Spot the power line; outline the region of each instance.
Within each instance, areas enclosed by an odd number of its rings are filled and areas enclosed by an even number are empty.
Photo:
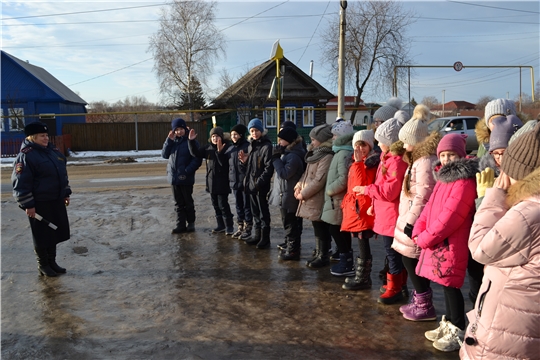
[[[327,5],[324,12],[320,18],[318,23],[312,34],[312,35],[308,43],[299,59],[296,64],[298,65],[310,45],[311,42],[319,26],[330,4],[330,1],[328,1]]]
[[[498,9],[502,10],[520,12],[530,13],[534,13],[539,14],[540,12],[536,11],[523,10],[508,8],[485,5],[474,3],[460,2],[462,1],[447,0],[448,2],[466,5],[473,6],[488,8]]]
[[[242,23],[259,15],[269,11],[286,3],[290,1],[288,0],[285,1],[274,6],[263,11],[252,16],[248,17],[241,21],[231,25],[227,27],[220,30],[218,31],[222,32],[226,30]]]
[[[69,15],[82,14],[91,13],[104,12],[130,9],[143,8],[167,5],[167,3],[158,3],[160,4],[145,5],[129,7],[113,8],[109,9],[91,10],[75,12],[65,13],[50,14],[40,15],[25,16],[8,18],[2,18],[2,21],[9,20],[14,20],[30,18],[46,17],[59,16]]]
[[[134,66],[153,59],[154,58],[148,58],[148,59],[135,63],[119,69],[100,75],[92,78],[68,85],[69,86],[77,85],[82,83],[90,81],[104,76],[112,74],[117,72]]]

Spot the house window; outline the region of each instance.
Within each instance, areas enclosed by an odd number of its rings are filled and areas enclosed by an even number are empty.
[[[296,124],[296,112],[295,107],[285,107],[284,111],[285,117],[285,121],[290,121]]]
[[[11,108],[8,110],[9,114],[9,123],[10,131],[22,131],[24,128],[24,109],[22,108]]]
[[[1,126],[0,131],[3,132],[5,131],[4,125],[5,119],[3,118],[4,114],[4,113],[3,109],[0,109],[1,110],[0,114],[1,118],[0,117],[1,121],[1,124],[0,122]]]
[[[276,122],[276,108],[266,108],[264,112],[264,117],[265,123],[266,128],[275,128],[277,127]]]
[[[304,106],[303,109],[303,127],[313,127],[314,125],[314,107],[312,106]]]

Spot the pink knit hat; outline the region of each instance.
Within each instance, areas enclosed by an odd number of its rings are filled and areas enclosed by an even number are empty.
[[[441,152],[446,151],[452,151],[462,158],[466,157],[466,142],[467,134],[446,134],[441,140],[438,145],[437,150],[437,157],[439,157]]]

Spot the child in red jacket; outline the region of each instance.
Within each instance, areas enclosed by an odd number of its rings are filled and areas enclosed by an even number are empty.
[[[374,182],[380,155],[373,150],[374,146],[374,135],[372,130],[361,130],[354,134],[352,142],[354,150],[353,153],[353,162],[349,169],[347,187],[347,191],[342,202],[343,216],[341,227],[341,232],[351,232],[354,236],[358,238],[359,248],[359,253],[356,263],[355,276],[346,278],[342,288],[348,290],[354,290],[369,289],[372,285],[370,276],[372,265],[372,258],[369,241],[373,234],[373,228],[374,220],[373,216],[368,215],[367,212],[371,205],[371,200],[368,196],[358,193],[354,189],[360,186],[366,186]]]
[[[465,144],[466,135],[454,134],[448,134],[442,138],[437,148],[437,155],[440,161],[435,164],[435,174],[437,181],[431,197],[414,225],[412,236],[413,241],[422,249],[416,269],[416,274],[442,285],[444,290],[446,313],[437,329],[424,333],[427,339],[434,342],[433,346],[437,349],[446,352],[459,350],[464,335],[465,323],[464,299],[460,289],[464,282],[468,261],[468,239],[475,211],[476,187],[477,159],[466,158]]]

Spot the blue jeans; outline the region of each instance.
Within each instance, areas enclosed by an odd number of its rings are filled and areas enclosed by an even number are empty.
[[[389,273],[393,275],[399,274],[403,270],[402,255],[391,248],[393,241],[393,237],[387,236],[381,236],[383,240],[388,260],[389,266]]]
[[[252,217],[251,208],[249,202],[249,198],[243,190],[233,190],[233,192],[235,199],[237,218],[238,222],[246,222],[251,224],[253,220]]]

